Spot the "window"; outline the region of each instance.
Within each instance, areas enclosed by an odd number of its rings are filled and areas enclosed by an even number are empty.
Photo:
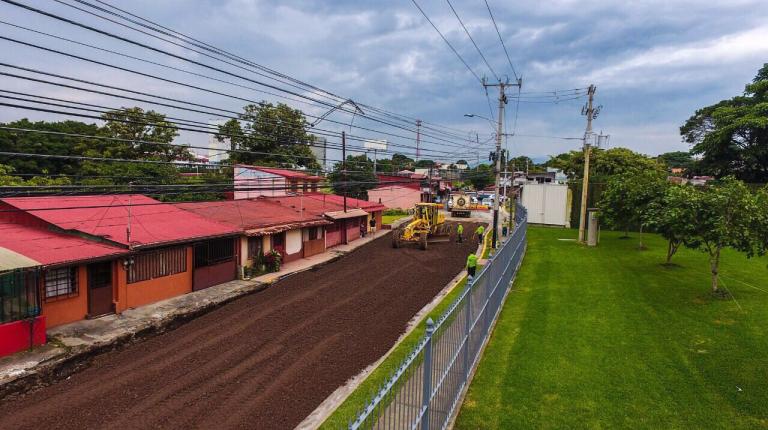
[[[253,259],[258,258],[263,252],[263,236],[257,236],[255,237],[248,237],[248,258]]]
[[[45,299],[71,295],[77,293],[77,271],[76,267],[69,267],[65,268],[55,269],[46,271],[44,276],[45,294]]]
[[[133,263],[129,265],[128,272],[128,283],[134,283],[184,272],[187,270],[186,247],[175,247],[155,250],[153,251],[143,252],[132,257]]]
[[[0,323],[5,323],[39,315],[40,309],[38,296],[40,278],[37,269],[29,269],[25,270],[16,270],[0,274]]]
[[[309,230],[309,240],[314,240],[318,239],[318,228],[314,227],[311,227]]]
[[[196,244],[194,248],[195,250],[195,267],[203,267],[217,264],[232,260],[234,257],[234,243],[232,238],[225,238],[221,239],[216,239]]]
[[[284,233],[278,233],[273,235],[272,236],[272,242],[273,248],[280,248],[284,246]]]

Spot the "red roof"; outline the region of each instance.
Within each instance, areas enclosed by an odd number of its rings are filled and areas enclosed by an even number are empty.
[[[323,178],[319,176],[309,175],[300,171],[293,170],[287,169],[273,168],[257,166],[245,165],[238,165],[235,167],[238,167],[260,171],[288,178],[297,179],[302,179],[314,182],[320,181]]]
[[[163,203],[142,195],[97,195],[91,196],[46,197],[22,197],[1,199],[7,204],[22,210],[35,217],[66,231],[73,231],[99,237],[128,247],[127,232],[130,210],[130,246],[144,246],[187,241],[209,237],[224,236],[239,232],[235,228],[209,220],[182,210],[171,204]]]
[[[295,228],[331,224],[320,215],[302,214],[299,210],[284,206],[276,202],[264,199],[250,200],[243,200],[181,203],[176,205],[180,208],[194,213],[202,217],[235,226],[244,231],[262,229],[269,227],[277,227],[277,229],[270,229],[269,232],[276,232]]]
[[[55,265],[118,255],[128,253],[128,250],[74,236],[54,232],[46,229],[22,225],[0,220],[0,247],[6,248],[37,261],[40,265]]]
[[[264,198],[295,209],[303,208],[306,214],[321,215],[327,212],[333,212],[343,210],[343,205],[344,197],[335,194],[313,193],[305,193],[307,194],[292,196],[268,197]],[[386,206],[379,203],[347,197],[347,209],[359,208],[364,210],[369,213],[386,209]]]

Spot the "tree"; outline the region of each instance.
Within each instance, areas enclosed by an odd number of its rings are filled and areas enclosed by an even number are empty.
[[[672,258],[684,241],[693,236],[695,232],[695,226],[698,221],[696,217],[699,211],[698,206],[701,202],[699,189],[690,185],[670,185],[666,190],[662,198],[652,204],[649,213],[649,225],[668,241],[667,251],[665,264],[670,266]]]
[[[68,136],[59,134],[51,134],[6,130],[0,130],[0,151],[9,152],[72,156],[84,155],[79,147],[89,140],[81,137]],[[57,175],[61,174],[72,175],[80,173],[81,161],[68,159],[21,157],[6,157],[4,163],[14,168],[14,173],[38,175]],[[94,124],[87,124],[76,121],[48,122],[44,121],[32,122],[26,119],[3,124],[4,126],[13,128],[71,134],[86,135],[98,135],[99,127]]]
[[[526,156],[520,156],[510,159],[507,163],[507,170],[512,171],[524,171],[533,169],[534,171],[536,166],[532,159]]]
[[[365,154],[357,156],[347,156],[346,163],[346,176],[344,173],[344,165],[340,162],[336,163],[333,170],[328,176],[335,194],[346,195],[352,197],[363,199],[367,199],[367,190],[374,188],[376,185],[376,178],[373,172],[373,163]]]
[[[603,193],[599,204],[601,211],[601,217],[606,220],[608,224],[617,227],[623,227],[627,238],[630,225],[637,224],[640,228],[640,241],[639,248],[644,250],[643,235],[644,228],[653,221],[654,205],[663,198],[668,183],[663,175],[654,170],[641,170],[639,171],[628,171],[612,177]]]
[[[260,105],[250,104],[244,107],[244,112],[239,115],[239,120],[232,119],[220,126],[216,137],[220,142],[230,141],[230,149],[255,152],[256,153],[230,153],[230,160],[239,163],[280,166],[289,165],[306,167],[312,169],[320,169],[319,164],[308,146],[314,143],[314,139],[308,132],[309,126],[303,113],[299,110],[282,103],[275,105],[263,101]]]
[[[128,142],[103,140],[92,141],[84,152],[103,157],[133,159],[150,159],[162,161],[171,161],[179,159],[187,160],[191,158],[189,151],[182,146],[170,145],[178,135],[178,127],[165,119],[165,115],[151,110],[145,111],[139,107],[120,109],[108,112],[102,115],[104,126],[100,128],[99,133],[108,137],[127,140]]]
[[[415,162],[414,165],[417,168],[431,168],[435,166],[435,162],[433,160],[423,159]]]
[[[0,186],[40,186],[63,185],[67,185],[71,184],[71,180],[66,177],[53,178],[42,176],[35,176],[25,180],[21,177],[13,175],[14,171],[13,167],[8,165],[0,164]]]
[[[683,140],[692,145],[692,153],[702,155],[700,165],[703,170],[718,177],[733,174],[739,179],[751,182],[768,182],[768,62],[758,72],[752,83],[747,85],[743,94],[697,110],[680,129]]]
[[[726,177],[718,183],[704,187],[694,187],[695,192],[686,196],[693,214],[682,218],[681,222],[696,221],[681,229],[685,234],[681,241],[688,247],[708,253],[711,278],[711,288],[714,295],[727,296],[719,288],[718,280],[721,251],[726,247],[745,253],[748,257],[765,254],[768,239],[767,200],[763,190],[757,194],[751,192],[744,183],[732,177]]]
[[[465,174],[466,176],[462,178],[468,183],[472,185],[478,191],[483,189],[495,181],[495,176],[492,167],[486,164],[481,164],[472,169],[467,169]]]
[[[612,176],[621,174],[625,172],[649,170],[661,173],[665,172],[664,166],[655,159],[626,148],[613,148],[606,150],[595,148],[591,151],[590,164],[590,180],[596,182],[606,182]],[[570,152],[552,156],[543,166],[559,168],[572,179],[578,179],[583,177],[584,155],[582,151],[570,151]]]
[[[690,167],[694,160],[689,151],[675,151],[661,154],[658,157],[658,159],[665,163],[668,167],[673,168],[682,168],[686,169]]]

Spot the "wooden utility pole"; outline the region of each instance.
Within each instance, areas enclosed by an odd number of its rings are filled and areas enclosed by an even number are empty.
[[[418,161],[420,157],[420,129],[422,124],[422,120],[418,119],[416,121],[417,130],[416,128],[416,160]]]
[[[594,85],[590,85],[588,92],[588,100],[587,105],[583,108],[582,112],[587,118],[587,125],[583,139],[584,161],[584,167],[582,189],[580,212],[579,229],[578,242],[585,242],[585,234],[589,178],[589,171],[591,150],[592,122],[595,116],[595,110],[593,106],[593,101],[596,88]]]

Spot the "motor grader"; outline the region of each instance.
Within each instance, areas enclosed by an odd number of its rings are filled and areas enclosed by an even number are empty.
[[[392,237],[392,243],[394,248],[399,248],[407,246],[417,246],[423,250],[427,249],[428,243],[443,242],[449,241],[451,230],[449,225],[445,223],[445,216],[439,210],[442,205],[435,203],[417,203],[414,208],[413,220],[393,232]]]

